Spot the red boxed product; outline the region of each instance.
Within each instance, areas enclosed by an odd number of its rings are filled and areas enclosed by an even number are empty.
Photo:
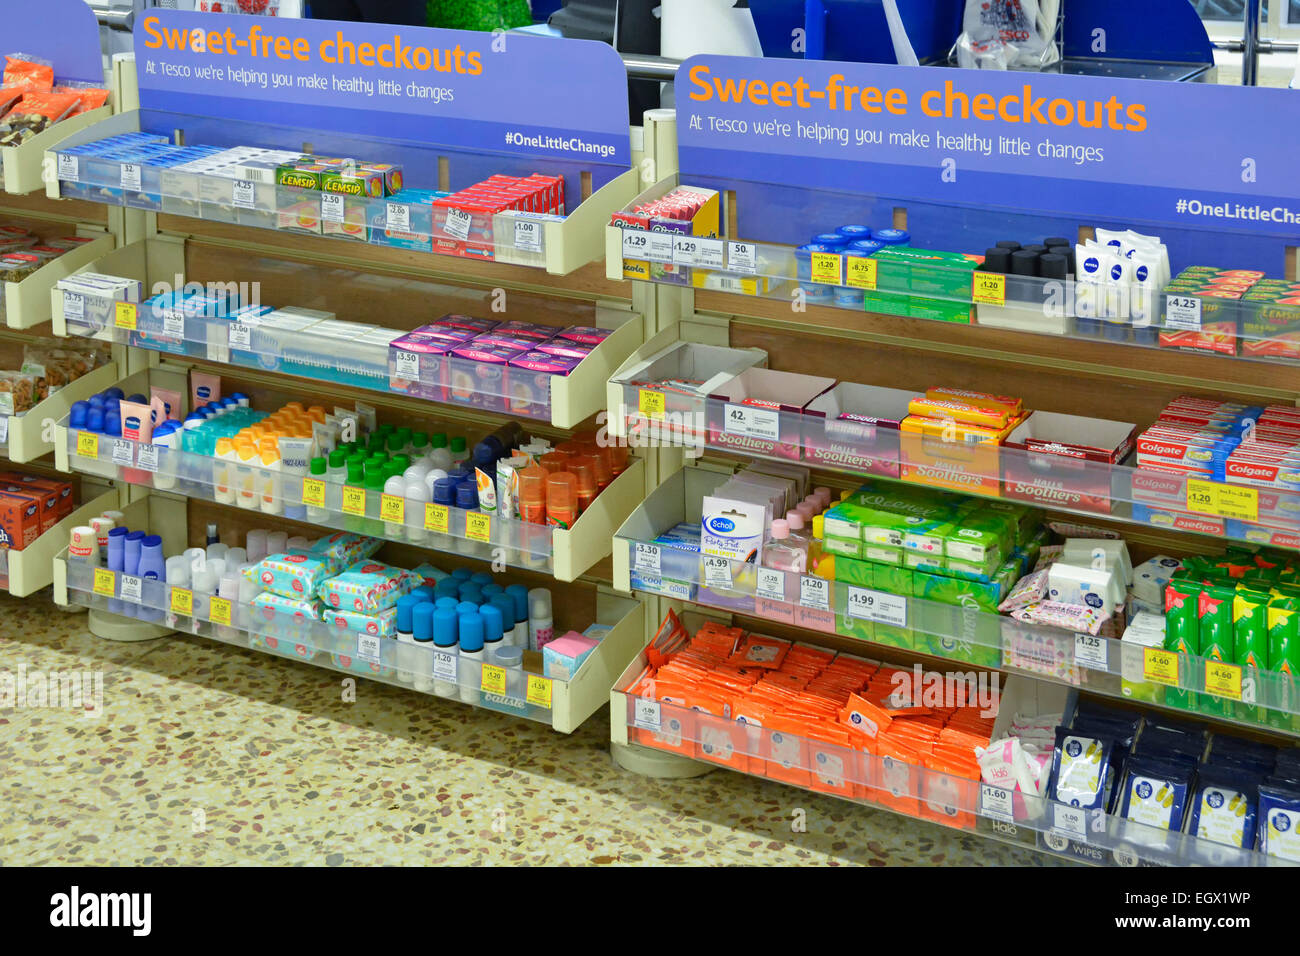
[[[1047,506],[1060,506],[1104,513],[1110,513],[1115,497],[1111,482],[1115,476],[1114,466],[1124,461],[1134,449],[1137,425],[1048,412],[1034,411],[1006,437],[1000,458],[1005,497]]]
[[[22,550],[35,542],[40,534],[40,501],[38,496],[33,495],[0,491],[0,550]]]

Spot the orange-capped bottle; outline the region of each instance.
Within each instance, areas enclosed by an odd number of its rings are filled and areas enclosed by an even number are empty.
[[[546,480],[546,523],[552,527],[571,528],[576,521],[580,512],[577,478],[570,472],[557,472],[549,475]]]
[[[539,460],[539,465],[549,473],[554,474],[564,470],[570,456],[567,452],[553,451],[541,456]]]
[[[548,472],[538,464],[531,464],[518,472],[519,482],[518,506],[521,520],[527,522],[538,524],[545,524],[547,519],[547,484]]]
[[[575,486],[578,498],[579,512],[585,511],[594,500],[599,491],[596,459],[588,455],[575,455],[569,459],[565,471],[573,475],[575,479]]]

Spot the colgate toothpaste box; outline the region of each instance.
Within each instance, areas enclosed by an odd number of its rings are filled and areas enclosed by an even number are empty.
[[[708,441],[716,446],[751,454],[767,455],[799,460],[802,437],[802,420],[805,415],[820,418],[816,413],[808,412],[807,407],[814,399],[835,385],[834,379],[754,367],[746,370],[728,381],[708,397]]]
[[[1136,442],[1138,467],[1155,466],[1201,470],[1221,480],[1224,460],[1241,441],[1235,437],[1197,431],[1187,428],[1178,428],[1156,425],[1139,435]]]
[[[1054,505],[1106,514],[1111,512],[1114,500],[1124,500],[1124,476],[1114,468],[1131,454],[1135,446],[1137,425],[1048,412],[1035,411],[1007,436],[1001,457],[1003,493],[1006,497],[1048,506]]]
[[[908,404],[917,394],[904,390],[848,383],[841,383],[811,401],[806,409],[812,414],[804,420],[803,453],[806,462],[861,474],[871,474],[897,478],[900,473],[900,424],[908,413]]]

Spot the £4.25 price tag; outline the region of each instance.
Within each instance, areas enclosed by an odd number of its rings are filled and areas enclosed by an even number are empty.
[[[703,561],[705,576],[705,585],[710,588],[719,589],[729,589],[733,587],[730,559],[722,556],[705,556]]]
[[[1007,823],[1015,823],[1012,791],[986,783],[981,783],[979,798],[979,815],[1000,820]]]
[[[253,181],[241,180],[234,180],[232,184],[232,203],[236,208],[248,210],[254,209],[256,205],[256,185]]]
[[[777,441],[780,436],[780,410],[727,403],[724,408],[724,432],[769,441]]]
[[[656,575],[660,575],[662,566],[661,555],[661,549],[659,545],[643,542],[635,542],[633,549],[633,561],[634,569]]]
[[[830,611],[830,584],[826,579],[815,576],[802,576],[800,580],[800,605],[808,609],[824,611]]]
[[[850,587],[847,596],[847,615],[851,617],[904,628],[907,623],[907,598],[898,595],[862,588]]]
[[[1200,297],[1190,296],[1166,295],[1165,327],[1181,330],[1192,331],[1199,331],[1202,327],[1202,301]]]
[[[657,701],[639,697],[634,699],[633,723],[636,727],[656,731],[661,730],[661,704]]]
[[[756,589],[757,597],[767,600],[778,602],[786,602],[785,587],[785,573],[781,570],[766,568],[759,568],[757,572]]]

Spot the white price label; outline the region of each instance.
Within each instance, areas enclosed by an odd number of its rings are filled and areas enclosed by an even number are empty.
[[[386,207],[386,231],[410,234],[410,208],[407,204],[387,202]]]
[[[1107,639],[1082,633],[1075,633],[1075,665],[1104,672],[1108,670],[1108,644]]]
[[[163,330],[165,335],[183,338],[185,333],[185,318],[182,313],[174,309],[168,309],[163,311]]]
[[[140,191],[142,187],[141,172],[141,168],[139,164],[129,163],[122,163],[120,173],[120,185],[122,189],[130,191]]]
[[[800,580],[800,605],[813,610],[830,611],[830,588],[829,583],[826,579],[815,576],[803,576]]]
[[[638,542],[634,544],[633,559],[635,569],[658,575],[662,572],[661,547],[650,543]]]
[[[778,441],[780,433],[780,412],[775,409],[758,408],[744,405],[726,404],[724,411],[724,432],[770,441]]]
[[[472,215],[459,209],[449,208],[443,228],[444,232],[462,241],[468,238],[472,222]]]
[[[1166,295],[1166,327],[1180,330],[1199,331],[1202,327],[1202,300],[1198,297]]]
[[[378,664],[381,658],[381,639],[380,635],[359,634],[357,640],[357,659]]]
[[[1087,831],[1086,822],[1086,812],[1083,808],[1073,807],[1058,803],[1053,805],[1053,829],[1057,830],[1076,838],[1085,839]]]
[[[533,220],[517,219],[514,225],[514,245],[518,249],[535,253],[541,253],[543,249],[543,223]]]
[[[757,271],[757,252],[756,247],[753,243],[739,242],[732,241],[727,244],[727,268],[730,272],[755,275]]]
[[[322,221],[337,223],[343,223],[345,219],[345,204],[343,195],[336,193],[321,193],[321,217]]]
[[[856,618],[899,627],[905,627],[907,623],[907,599],[901,596],[869,589],[849,587],[847,599],[847,615],[851,618]]]
[[[79,182],[79,157],[65,154],[58,154],[57,171],[59,180],[71,182]]]
[[[985,783],[981,783],[979,798],[979,812],[981,816],[989,817],[1009,823],[1014,823],[1013,795],[1012,791]]]
[[[433,657],[433,676],[438,679],[454,683],[458,682],[458,658],[456,654],[440,651],[435,651]]]
[[[656,731],[661,730],[661,707],[660,702],[643,698],[634,698],[633,724],[640,728]]]
[[[153,473],[158,471],[159,457],[158,445],[150,444],[141,444],[138,449],[136,466],[141,470]]]
[[[673,262],[673,235],[668,233],[650,232],[635,230],[624,230],[623,235],[623,258],[628,259],[643,260],[667,263]]]
[[[111,457],[114,465],[125,467],[131,467],[134,463],[134,443],[125,439],[113,439]]]
[[[122,573],[117,576],[120,583],[120,595],[122,600],[127,603],[138,604],[142,603],[142,594],[143,578]]]
[[[83,294],[65,291],[63,294],[63,307],[65,319],[75,319],[80,320],[84,319],[85,307],[85,302]]]
[[[705,575],[705,583],[707,587],[718,589],[732,589],[732,576],[729,558],[718,556],[706,556],[703,560]]]
[[[235,322],[229,326],[228,344],[231,349],[251,350],[251,337],[252,327],[246,324]]]
[[[418,354],[397,349],[394,356],[393,364],[395,377],[410,382],[418,381],[420,377],[420,359]]]
[[[256,183],[246,180],[234,180],[232,184],[232,203],[236,209],[254,209],[256,204]]]
[[[692,236],[677,236],[673,241],[673,263],[679,266],[695,266],[720,270],[724,264],[725,246],[724,240],[704,239]]]
[[[779,570],[766,568],[759,568],[757,572],[756,594],[759,598],[779,602],[786,602],[785,587],[785,573]]]
[[[9,416],[0,416],[0,444],[6,443],[8,442],[9,420]]]

